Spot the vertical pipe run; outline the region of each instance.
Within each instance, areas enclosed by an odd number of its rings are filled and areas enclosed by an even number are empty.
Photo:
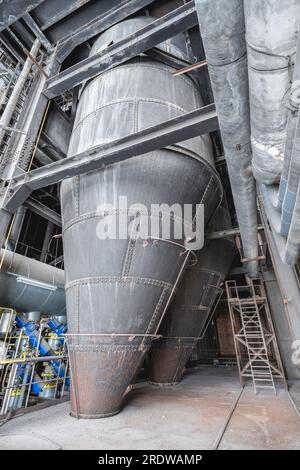
[[[285,189],[282,207],[281,226],[280,234],[286,237],[288,237],[290,227],[295,205],[300,176],[300,128],[299,105],[300,75],[300,31],[298,31],[298,36],[296,56],[294,70],[294,74],[290,100],[290,105],[292,109],[289,114],[288,125],[286,140],[286,146],[292,149],[291,154],[285,155],[284,168],[288,167],[288,174],[287,181],[283,178],[286,176],[282,174],[280,184],[279,195],[278,199],[280,200],[280,198],[284,188]],[[288,139],[292,139],[289,143]]]
[[[40,261],[45,263],[47,259],[49,251],[49,246],[54,233],[55,228],[55,224],[50,221],[48,221],[44,238],[41,255],[40,257]]]
[[[253,171],[256,179],[265,184],[273,184],[279,182],[283,165],[287,123],[287,109],[284,102],[290,84],[293,60],[296,48],[296,38],[300,13],[300,0],[274,0],[270,1],[252,0],[244,0],[249,71],[250,106],[251,110],[251,138],[253,153]]]
[[[297,46],[294,69],[293,80],[289,94],[287,127],[283,167],[280,182],[277,207],[281,210],[287,187],[287,184],[290,172],[290,167],[297,124],[299,112],[299,98],[300,76],[300,29],[298,29]]]
[[[256,259],[258,255],[257,226],[256,194],[255,183],[251,169],[250,116],[247,60],[245,35],[244,9],[242,0],[195,0],[199,21],[201,34],[209,66],[210,77],[216,105],[233,196],[242,238],[244,255],[252,261],[247,263],[248,274],[252,277],[258,277],[258,263]]]

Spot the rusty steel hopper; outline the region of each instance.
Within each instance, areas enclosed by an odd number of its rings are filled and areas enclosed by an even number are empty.
[[[193,204],[204,203],[206,223],[222,199],[222,187],[213,166],[210,137],[206,135],[157,151],[128,160],[94,172],[65,180],[61,186],[61,193],[68,324],[68,340],[72,379],[71,415],[82,418],[97,418],[111,416],[119,411],[127,388],[135,376],[155,334],[175,284],[182,270],[186,257],[184,238],[177,240],[157,238],[141,239],[121,235],[103,237],[103,226],[113,223],[121,226],[125,219],[132,223],[141,215],[129,208],[134,204],[142,204],[152,216],[159,217],[151,209],[151,204]],[[187,76],[173,77],[169,66],[143,55],[120,66],[105,72],[85,84],[81,92],[69,149],[69,156],[81,152],[90,147],[117,139],[202,106],[197,84]],[[93,44],[91,55],[113,42],[118,41],[152,21],[150,17],[139,17],[119,24],[107,31]],[[182,58],[186,55],[184,36],[160,45],[160,49]],[[120,207],[120,198],[127,198],[127,207]]]
[[[164,337],[153,342],[149,354],[149,369],[150,381],[153,385],[164,386],[176,385],[181,380],[187,362],[197,341],[204,333],[211,318],[216,301],[222,292],[221,285],[232,263],[236,250],[234,242],[231,238],[222,238],[224,239],[208,240],[202,250],[196,252],[196,260],[191,259],[190,263],[180,283],[176,294],[167,313],[164,317],[158,332]],[[223,230],[230,227],[229,209],[224,205],[218,208],[209,227],[209,231]]]

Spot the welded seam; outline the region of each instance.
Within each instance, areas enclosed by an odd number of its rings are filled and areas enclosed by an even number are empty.
[[[213,178],[213,176],[210,176],[210,179],[203,194],[201,199],[200,204],[203,204],[207,196],[208,192],[208,191],[210,188]]]
[[[148,278],[137,277],[129,276],[124,277],[120,276],[97,276],[91,277],[82,278],[67,282],[64,289],[68,289],[76,286],[80,286],[92,284],[107,284],[111,283],[130,284],[144,285],[148,286],[161,287],[167,289],[172,289],[172,284],[165,281]]]
[[[140,345],[113,345],[97,344],[85,345],[79,344],[75,345],[73,344],[69,344],[68,348],[72,351],[79,352],[99,352],[114,351],[119,352],[128,351],[139,351],[140,347]]]
[[[149,334],[151,332],[153,325],[154,327],[154,322],[156,322],[158,314],[160,313],[163,302],[165,299],[166,295],[170,289],[171,290],[174,287],[170,285],[170,287],[164,287],[161,294],[159,299],[152,316],[145,334]],[[145,342],[146,338],[144,338],[141,344],[141,346],[143,346]]]
[[[180,106],[172,103],[168,101],[165,101],[153,98],[145,98],[141,97],[135,98],[131,98],[121,99],[115,100],[109,103],[100,106],[96,108],[92,111],[83,116],[81,120],[77,122],[75,127],[73,129],[71,136],[83,122],[92,115],[103,109],[116,105],[125,103],[133,104],[134,108],[137,102],[146,102],[159,104],[167,107],[171,109],[175,109],[182,112],[183,114],[192,111],[183,108]],[[137,132],[137,130],[134,131]]]
[[[122,273],[122,277],[125,277],[129,275],[131,267],[137,240],[135,240],[137,239],[132,237],[134,229],[134,225],[132,225],[131,233],[129,238],[125,257],[123,265]],[[135,133],[137,132],[138,126],[138,104],[137,100],[134,100],[133,124],[133,128]]]
[[[63,230],[63,234],[70,228],[74,225],[90,219],[97,218],[103,218],[107,216],[114,215],[127,215],[133,217],[137,215],[137,211],[135,209],[131,211],[129,207],[128,209],[114,209],[101,211],[97,211],[83,214],[70,220],[68,223],[66,223]],[[164,218],[166,214],[173,221],[178,221],[183,223],[191,228],[193,227],[193,224],[186,220],[180,217],[176,216],[173,212],[155,211],[147,210],[148,211],[138,210],[139,215],[146,215],[150,217],[152,216],[159,215],[160,219]]]
[[[75,203],[76,213],[76,217],[79,217],[79,188],[80,176],[76,176],[75,179],[74,189],[75,195]]]
[[[116,68],[109,69],[93,78],[85,87],[84,91],[89,88],[92,84],[98,80],[103,78],[104,76],[114,72],[114,74],[116,70],[120,71],[135,68],[136,70],[137,64],[139,68],[150,68],[156,70],[162,71],[169,74],[169,70],[174,70],[174,68],[165,64],[159,63],[152,64],[148,63],[135,62],[133,63],[128,63],[125,65],[121,64]],[[176,81],[180,80],[185,82],[185,84],[192,88],[194,92],[198,94],[199,92],[198,86],[189,78],[185,77],[183,74],[176,76]]]
[[[128,244],[126,253],[123,266],[122,273],[122,277],[126,277],[129,275],[131,267],[133,257],[136,245],[136,239],[134,239],[130,238]]]

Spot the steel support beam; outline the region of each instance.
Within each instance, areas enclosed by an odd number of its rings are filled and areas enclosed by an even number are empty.
[[[121,0],[118,6],[109,10],[102,15],[89,22],[80,28],[72,32],[71,36],[67,38],[58,46],[57,53],[57,57],[60,62],[63,62],[70,53],[79,45],[85,42],[94,36],[99,34],[115,24],[123,20],[152,3],[155,0]],[[81,3],[77,1],[76,3]]]
[[[16,21],[26,13],[27,13],[45,1],[46,0],[1,0],[0,17],[0,31],[5,29]]]
[[[134,156],[146,154],[152,151],[167,147],[176,143],[217,130],[218,128],[218,120],[214,104],[212,104],[183,115],[112,142],[108,144],[96,146],[81,153],[74,155],[37,169],[15,178],[14,182],[11,187],[11,196],[5,206],[7,210],[15,211],[19,205],[23,203],[32,191],[58,182],[66,178],[102,168],[108,165],[126,160]]]
[[[148,25],[115,44],[67,69],[56,76],[47,80],[46,87],[43,93],[50,99],[60,95],[64,92],[71,89],[79,84],[96,76],[101,73],[125,62],[154,47],[158,44],[196,25],[198,20],[195,8],[188,3],[174,11],[154,21]]]
[[[40,27],[43,31],[47,29],[56,23],[60,21],[87,3],[91,1],[92,0],[76,0],[72,2],[72,3],[56,13],[55,15],[48,19],[49,20]]]
[[[40,202],[32,198],[29,198],[24,202],[24,206],[36,214],[42,217],[52,223],[60,227],[62,226],[61,218],[60,214],[46,206]]]
[[[30,109],[28,109],[27,118],[22,130],[26,133],[25,134],[21,134],[14,150],[15,155],[24,155],[28,150],[28,144],[35,143],[39,135],[40,128],[43,122],[43,119],[48,107],[48,99],[43,95],[42,91],[45,84],[45,77],[41,75],[36,91],[36,95],[30,105]],[[3,199],[3,195],[0,198],[0,248],[2,246],[11,223],[12,213],[7,211],[3,207],[4,204]],[[54,53],[50,58],[46,70],[49,75],[56,74],[59,67],[59,63],[56,60]],[[22,204],[18,204],[17,208]]]
[[[51,52],[52,48],[52,45],[45,35],[33,19],[29,13],[26,13],[23,17],[23,18],[25,22],[42,45],[46,50],[47,52]]]

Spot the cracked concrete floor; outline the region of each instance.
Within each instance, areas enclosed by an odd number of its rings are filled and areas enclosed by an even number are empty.
[[[69,416],[70,403],[66,402],[13,419],[0,428],[0,448],[5,449],[94,449],[98,450],[125,449],[178,449],[182,450],[195,449],[209,449],[213,448],[232,406],[241,391],[236,369],[227,367],[207,367],[203,366],[188,371],[180,385],[169,388],[159,388],[144,384],[133,390],[127,395],[122,412],[114,417],[99,420],[77,420]],[[300,419],[292,405],[286,390],[279,386],[277,397],[270,391],[264,391],[255,396],[251,383],[244,389],[219,445],[219,449],[300,449]],[[292,383],[291,394],[298,405],[300,400],[300,383]]]

